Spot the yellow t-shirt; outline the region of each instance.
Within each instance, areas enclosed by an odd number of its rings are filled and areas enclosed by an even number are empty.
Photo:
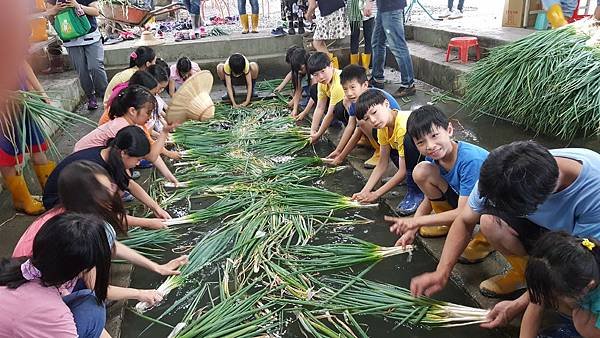
[[[125,82],[129,81],[132,76],[138,69],[138,67],[133,67],[124,70],[114,75],[114,76],[109,83],[105,92],[103,102],[104,106],[106,107],[109,99],[112,93],[114,88],[118,85]]]
[[[378,143],[383,146],[384,145],[388,145],[392,148],[398,151],[399,156],[404,157],[404,151],[403,142],[406,132],[407,124],[407,120],[411,112],[409,111],[394,110],[397,112],[394,129],[391,135],[389,135],[389,130],[387,127],[382,129],[377,130]]]
[[[340,102],[344,99],[344,91],[340,79],[341,70],[337,69],[334,70],[333,76],[330,84],[326,85],[319,83],[318,86],[318,100],[325,100],[329,97],[329,105],[335,105]]]
[[[225,62],[223,69],[224,73],[230,76],[234,76],[236,75],[232,75],[231,68],[229,62],[229,57]],[[245,67],[243,73],[245,76],[250,70],[250,63],[246,57],[244,56],[245,63]]]

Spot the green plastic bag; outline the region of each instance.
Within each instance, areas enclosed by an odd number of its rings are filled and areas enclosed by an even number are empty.
[[[74,8],[68,8],[56,14],[54,21],[54,27],[60,38],[64,41],[68,40],[72,40],[87,34],[91,28],[91,25],[86,15],[78,16]]]

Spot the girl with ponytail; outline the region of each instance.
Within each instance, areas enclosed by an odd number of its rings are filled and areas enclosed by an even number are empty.
[[[109,83],[104,94],[103,105],[107,106],[108,101],[115,87],[120,84],[129,81],[134,73],[139,70],[146,70],[151,65],[155,64],[157,58],[154,50],[147,46],[140,46],[131,53],[129,57],[129,67],[119,73],[115,74]]]
[[[549,232],[537,241],[530,255],[525,274],[530,302],[525,312],[521,326],[520,338],[537,337],[540,329],[543,309],[555,309],[565,314],[568,321],[566,325],[559,328],[564,336],[570,330],[569,336],[581,336],[585,338],[600,337],[600,290],[598,286],[600,282],[600,243],[596,239],[575,237],[562,232]],[[543,337],[556,335],[551,333],[542,333]]]

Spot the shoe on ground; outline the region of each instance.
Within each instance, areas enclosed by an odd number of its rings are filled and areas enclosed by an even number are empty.
[[[451,14],[448,18],[449,19],[458,19],[463,17],[463,12],[456,9],[457,10],[453,10]]]
[[[296,33],[295,29],[292,27],[288,29],[288,34],[291,35],[295,35]]]
[[[132,179],[135,180],[139,179],[141,176],[140,172],[138,171],[132,171],[131,176]]]
[[[463,252],[458,261],[463,264],[475,264],[481,262],[494,251],[494,249],[481,232],[478,232],[469,243]]]
[[[380,82],[376,80],[373,78],[372,77],[369,81],[369,86],[375,88],[382,89],[383,91],[384,87],[384,82]]]
[[[380,152],[378,151],[376,151],[371,158],[364,162],[364,168],[369,169],[374,169],[378,163],[380,158]]]
[[[135,198],[132,194],[125,190],[121,196],[122,200],[124,203],[128,203],[134,201],[135,199]]]
[[[409,86],[411,87],[401,87],[395,92],[394,96],[400,97],[404,97],[413,96],[416,94],[416,89],[414,85]]]
[[[303,25],[301,25],[298,29],[297,33],[301,35],[305,34],[305,29]]]
[[[149,160],[142,159],[136,167],[138,169],[148,169],[153,167],[153,166],[152,162],[148,161]]]
[[[91,96],[93,97],[88,98],[87,105],[87,109],[90,110],[95,110],[99,107],[98,106],[97,100],[95,96]]]
[[[419,190],[413,189],[408,189],[408,191],[404,198],[398,205],[396,209],[397,213],[403,216],[408,216],[413,214],[421,203],[423,201],[424,197],[423,193]]]
[[[283,27],[282,28],[281,26],[276,28],[271,31],[271,35],[274,36],[278,37],[281,36],[285,36],[286,34]]]
[[[437,17],[442,18],[447,18],[452,15],[452,11],[449,9],[445,9],[445,11]]]

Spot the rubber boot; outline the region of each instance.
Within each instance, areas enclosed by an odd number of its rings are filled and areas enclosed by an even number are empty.
[[[424,195],[412,178],[412,173],[406,173],[406,179],[407,193],[396,209],[397,213],[403,216],[407,216],[413,214],[424,199]]]
[[[251,15],[252,19],[252,33],[258,33],[259,17],[259,15],[257,14],[253,14]]]
[[[360,55],[361,61],[361,65],[368,71],[370,67],[371,59],[371,54],[367,54],[361,53]]]
[[[473,264],[478,263],[482,261],[490,254],[494,251],[491,245],[482,233],[478,232],[469,243],[459,259],[459,262],[465,264]]]
[[[52,161],[49,161],[45,164],[38,165],[34,164],[34,170],[39,182],[42,189],[44,189],[48,178],[56,166],[56,163]]]
[[[359,64],[359,54],[350,54],[350,64]]]
[[[21,211],[29,215],[37,215],[42,214],[45,210],[42,204],[34,199],[32,197],[25,182],[24,178],[21,174],[16,176],[9,176],[5,177],[6,188],[11,192],[14,208],[19,211]]]
[[[504,274],[494,276],[480,283],[480,291],[484,296],[492,298],[509,298],[513,297],[521,290],[526,288],[524,274],[528,259],[527,256],[516,256],[512,255],[510,256],[506,256],[507,261],[511,264],[511,269]]]
[[[568,24],[568,23],[564,17],[560,4],[554,4],[547,10],[546,15],[548,20],[553,28],[558,28]]]
[[[339,62],[337,56],[336,57],[333,53],[329,53],[329,55],[332,65],[335,69],[339,69]]]
[[[419,228],[419,233],[421,237],[429,238],[445,236],[449,230],[449,226],[424,226]],[[431,206],[434,212],[437,214],[455,209],[445,200],[440,201],[430,201]]]
[[[240,20],[243,30],[242,29],[242,34],[248,34],[249,32],[249,15],[247,14],[244,14],[240,15]]]

